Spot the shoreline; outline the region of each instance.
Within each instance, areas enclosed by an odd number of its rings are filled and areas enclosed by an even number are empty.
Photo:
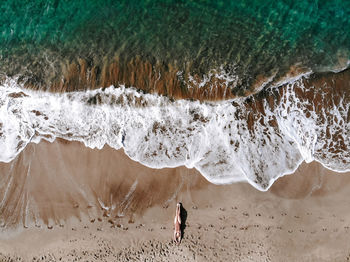
[[[52,140],[56,137],[84,142],[87,146],[101,148],[107,144],[114,148],[124,148],[130,157],[148,166],[159,168],[179,165],[194,166],[210,181],[219,184],[247,180],[261,190],[267,190],[275,179],[282,174],[293,171],[304,158],[308,161],[315,159],[326,164],[334,170],[348,170],[350,158],[346,136],[348,127],[346,110],[347,99],[345,87],[350,75],[345,73],[344,78],[340,76],[336,79],[307,79],[308,85],[297,83],[278,89],[271,90],[268,94],[264,91],[244,100],[230,103],[204,104],[182,100],[175,103],[163,97],[148,95],[142,95],[133,89],[107,89],[100,92],[67,94],[63,96],[53,97],[45,93],[22,93],[21,89],[7,90],[3,87],[4,94],[3,117],[10,120],[0,124],[0,142],[3,146],[1,157],[6,162],[14,158],[31,141],[38,142],[42,139]],[[318,81],[326,84],[321,91],[312,84]],[[216,140],[218,132],[224,138]],[[6,108],[7,103],[11,105],[11,110]],[[234,165],[237,160],[241,165]],[[271,155],[273,159],[267,159]]]
[[[348,256],[347,241],[350,230],[350,212],[346,208],[350,203],[347,196],[350,180],[349,174],[337,174],[327,170],[317,163],[302,164],[294,175],[288,175],[278,179],[268,192],[260,192],[245,182],[228,185],[215,185],[208,182],[197,172],[183,167],[172,169],[149,169],[131,160],[122,152],[107,148],[100,150],[92,150],[77,142],[69,142],[59,139],[52,143],[45,142],[28,146],[13,163],[12,171],[27,174],[18,177],[16,188],[6,199],[8,207],[14,205],[9,200],[23,199],[18,195],[19,181],[25,181],[24,196],[34,192],[33,198],[36,202],[37,211],[43,222],[20,229],[15,234],[2,230],[0,241],[0,259],[17,258],[21,261],[33,261],[34,257],[41,258],[45,261],[70,261],[75,258],[82,261],[92,259],[108,261],[121,261],[147,259],[154,261],[175,261],[181,257],[184,261],[231,260],[242,261],[344,261]],[[179,247],[173,245],[171,241],[173,230],[173,218],[177,201],[182,203],[187,212],[186,227],[183,241]],[[24,221],[16,218],[13,213],[19,210],[17,205],[10,214],[1,206],[2,220],[7,213],[13,221]],[[93,197],[83,197],[76,192],[83,189],[94,194]],[[97,199],[103,200],[104,205],[108,207],[117,206],[114,210],[103,209]],[[0,172],[5,175],[6,164],[1,163]],[[124,218],[117,215],[124,208]],[[134,179],[138,181],[133,191]],[[4,194],[2,186],[1,195],[2,202]],[[78,189],[68,184],[79,185]],[[113,174],[105,171],[113,169]],[[129,199],[127,207],[124,199]],[[28,165],[32,171],[28,174]],[[108,205],[108,198],[112,199]]]

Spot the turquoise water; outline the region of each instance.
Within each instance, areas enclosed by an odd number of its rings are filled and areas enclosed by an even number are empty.
[[[8,0],[0,2],[0,73],[4,75],[22,75],[43,83],[60,77],[63,65],[75,61],[80,58],[100,67],[117,57],[125,63],[138,56],[147,61],[173,66],[178,69],[201,75],[222,66],[227,73],[238,75],[240,80],[237,88],[248,88],[258,75],[270,75],[277,71],[281,76],[293,65],[312,69],[314,71],[325,71],[337,68],[350,59],[350,1],[333,0],[321,1],[270,1],[266,0],[208,1],[144,1],[133,1],[80,0],[72,1]]]

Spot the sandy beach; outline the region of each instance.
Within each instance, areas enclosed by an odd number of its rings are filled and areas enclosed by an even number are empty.
[[[350,262],[350,0],[320,1],[287,1],[237,0],[225,1],[133,0],[121,1],[87,0],[80,1],[46,0],[17,1],[3,0],[0,6],[0,262],[78,262],[183,261],[208,262]]]
[[[0,261],[346,261],[350,259],[350,199],[347,194],[350,187],[350,174],[339,174],[327,170],[317,163],[304,164],[293,174],[279,179],[268,192],[260,192],[248,184],[214,185],[209,183],[195,170],[189,170],[184,167],[158,170],[148,168],[129,159],[123,152],[106,147],[102,150],[90,149],[79,143],[57,140],[52,143],[31,144],[11,163],[0,163],[0,218],[1,222],[0,245]],[[184,239],[178,247],[172,243],[173,219],[177,202],[181,202],[184,209]]]

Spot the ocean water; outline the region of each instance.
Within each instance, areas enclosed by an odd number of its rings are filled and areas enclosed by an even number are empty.
[[[347,68],[350,60],[350,2],[346,1],[158,1],[8,1],[0,2],[0,161],[7,162],[12,160],[31,142],[37,143],[42,139],[53,141],[56,137],[83,142],[87,147],[101,148],[106,144],[116,149],[123,148],[129,157],[147,166],[158,168],[181,166],[194,167],[211,182],[219,184],[247,181],[259,190],[267,190],[278,177],[291,173],[304,161],[318,161],[330,169],[341,172],[350,171],[350,72]]]
[[[148,91],[152,90],[152,76],[157,78],[160,72],[163,78],[169,74],[168,88],[179,88],[185,96],[191,76],[204,80],[213,69],[236,80],[229,82],[230,91],[235,95],[245,95],[245,91],[252,89],[257,80],[283,77],[293,65],[304,71],[318,71],[338,70],[347,66],[350,56],[349,50],[350,42],[350,2],[341,0],[309,1],[242,0],[232,1],[184,1],[174,0],[162,1],[154,0],[120,1],[90,0],[64,1],[56,0],[44,1],[5,0],[0,2],[0,73],[9,76],[18,76],[23,81],[37,88],[48,90],[53,89],[53,82],[58,82],[54,86],[63,85],[69,90],[105,87],[110,85],[125,84]],[[106,72],[106,68],[113,63],[119,69]],[[83,78],[89,78],[87,82],[78,77]],[[130,80],[137,77],[138,81]],[[148,71],[144,67],[151,67]],[[161,90],[166,94],[170,92]]]

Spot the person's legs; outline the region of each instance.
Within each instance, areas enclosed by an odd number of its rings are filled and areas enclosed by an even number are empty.
[[[177,204],[176,215],[177,219],[180,224],[181,224],[181,214],[180,216],[181,208],[180,203]]]
[[[177,219],[179,224],[181,224],[181,218],[180,214],[178,214]]]

